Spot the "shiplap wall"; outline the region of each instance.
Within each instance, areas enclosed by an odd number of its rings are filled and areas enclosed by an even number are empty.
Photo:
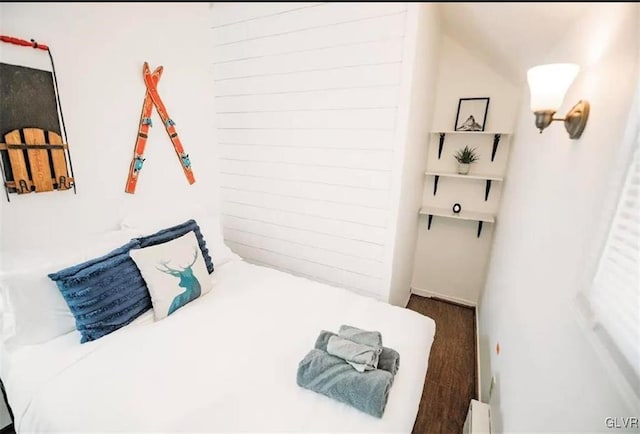
[[[387,297],[392,240],[394,200],[391,196],[394,165],[395,131],[398,113],[407,7],[406,3],[214,3],[211,12],[217,144],[220,152],[222,209],[225,239],[232,249],[249,260],[345,287],[380,298]]]

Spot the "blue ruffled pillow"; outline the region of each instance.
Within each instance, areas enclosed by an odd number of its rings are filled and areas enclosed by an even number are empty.
[[[215,269],[203,236],[199,227],[195,220],[191,219],[181,224],[165,229],[159,231],[151,235],[142,237],[134,238],[140,243],[136,248],[143,248],[167,242],[177,238],[191,231],[194,231],[208,271],[210,275]]]
[[[76,320],[76,328],[82,334],[81,343],[92,341],[110,333],[130,323],[152,307],[151,299],[144,280],[137,267],[128,254],[131,249],[139,246],[138,240],[131,240],[129,243],[105,255],[48,275],[57,285]]]
[[[76,327],[82,336],[81,343],[98,339],[130,323],[152,307],[149,291],[139,269],[129,255],[130,250],[161,244],[179,237],[193,230],[195,234],[209,274],[213,272],[214,267],[203,237],[197,224],[193,219],[185,223],[161,230],[151,235],[132,239],[129,243],[105,255],[48,275],[57,285],[76,320]]]

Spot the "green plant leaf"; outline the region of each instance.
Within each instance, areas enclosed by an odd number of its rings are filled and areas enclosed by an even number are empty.
[[[475,162],[479,160],[479,158],[476,152],[476,148],[470,148],[469,146],[465,146],[463,149],[459,149],[454,155],[454,157],[459,163],[466,164],[470,164]]]

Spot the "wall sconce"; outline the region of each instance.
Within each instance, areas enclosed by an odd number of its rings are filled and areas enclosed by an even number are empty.
[[[550,64],[536,66],[528,70],[527,77],[530,90],[531,108],[535,115],[535,125],[541,132],[554,121],[563,121],[566,129],[571,139],[579,139],[584,129],[588,120],[590,106],[588,102],[581,100],[562,118],[553,117],[563,101],[567,90],[574,80],[580,68],[577,64]]]

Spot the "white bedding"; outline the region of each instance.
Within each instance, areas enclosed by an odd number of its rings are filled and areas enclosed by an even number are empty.
[[[41,345],[23,347],[3,355],[1,370],[18,432],[165,432],[169,431],[192,432],[411,432],[418,409],[435,329],[434,321],[413,311],[396,307],[340,289],[236,260],[217,268],[212,276],[214,286],[212,291],[161,321],[153,322],[152,312],[148,312],[129,326],[96,341],[80,345],[80,334],[75,331]],[[381,331],[384,345],[396,349],[401,355],[400,368],[390,393],[384,417],[378,419],[296,385],[297,364],[313,346],[321,329],[337,331],[341,323]]]

